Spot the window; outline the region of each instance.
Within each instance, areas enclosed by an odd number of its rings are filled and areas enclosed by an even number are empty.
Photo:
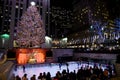
[[[10,1],[10,5],[12,5],[12,1]]]
[[[22,16],[22,14],[23,10],[21,8],[20,10],[20,16]]]
[[[15,15],[17,18],[18,14],[18,9],[16,9]]]

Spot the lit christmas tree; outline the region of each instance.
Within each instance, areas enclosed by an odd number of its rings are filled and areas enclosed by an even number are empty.
[[[31,47],[40,47],[41,44],[45,42],[45,29],[43,25],[43,23],[41,19],[41,17],[35,5],[31,5],[27,10],[22,16],[21,19],[18,23],[18,25],[16,29],[17,33],[16,31],[16,42],[19,48],[20,47],[28,48]]]

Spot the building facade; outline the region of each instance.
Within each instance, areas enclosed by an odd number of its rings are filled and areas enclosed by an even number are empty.
[[[52,31],[51,35],[53,35],[50,37],[57,38],[62,38],[68,35],[65,35],[69,32],[72,26],[73,21],[72,17],[73,19],[73,14],[72,9],[68,8],[66,8],[58,6],[57,7],[55,6],[51,6],[51,33]]]
[[[113,19],[110,18],[112,17],[108,15],[110,15],[109,11],[107,7],[107,3],[105,1],[101,0],[95,0],[94,2],[91,0],[75,0],[73,3],[73,10],[74,22],[73,27],[76,27],[75,31],[77,32],[75,33],[70,35],[68,39],[68,44],[70,48],[92,48],[97,49],[101,47],[105,47],[109,48],[110,47],[115,49],[115,47],[119,48],[119,45],[118,40],[120,37],[120,30],[119,19],[117,19],[117,23],[116,22],[115,20],[119,17],[117,17]],[[115,24],[119,24],[117,25]]]

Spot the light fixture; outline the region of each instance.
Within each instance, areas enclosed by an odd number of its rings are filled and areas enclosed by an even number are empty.
[[[36,4],[33,0],[31,3],[32,6],[35,6]]]

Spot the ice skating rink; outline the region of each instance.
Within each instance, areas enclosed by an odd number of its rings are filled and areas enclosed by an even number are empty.
[[[35,74],[36,76],[36,80],[39,75],[41,73],[46,72],[44,73],[50,72],[52,78],[53,77],[54,77],[57,71],[63,72],[61,71],[65,69],[67,72],[67,67],[66,63],[62,63],[61,67],[61,69],[59,64],[61,63],[46,63],[42,64],[29,64],[25,65],[25,73],[23,70],[23,66],[17,66],[17,70],[13,72],[15,75],[15,76],[18,75],[21,77],[26,73],[29,80],[31,79],[29,78]],[[88,65],[92,67],[93,67],[94,63],[88,63],[90,64],[83,62],[67,62],[68,64],[68,68],[70,73],[72,71],[73,73],[74,69],[77,73],[77,70],[81,68],[82,67],[88,66]],[[105,65],[95,64],[98,65],[99,68],[101,66],[103,70],[105,69]]]

